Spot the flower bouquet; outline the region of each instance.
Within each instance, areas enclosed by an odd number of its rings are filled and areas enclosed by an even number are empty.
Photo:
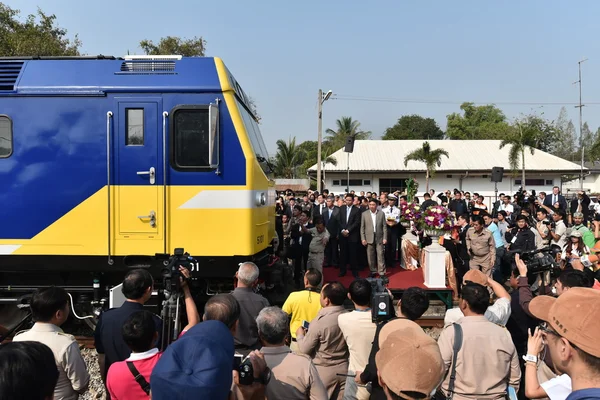
[[[421,219],[422,215],[422,211],[419,204],[414,203],[409,203],[408,202],[401,215],[401,221],[403,226],[407,228],[410,226],[410,222],[414,222],[415,224]]]
[[[422,210],[419,222],[422,228],[428,236],[435,237],[444,235],[446,232],[450,231],[454,225],[454,216],[448,208],[441,206],[432,206],[424,210]]]
[[[409,203],[403,202],[398,205],[400,212],[400,224],[405,227],[411,226],[410,225],[411,220],[407,218],[407,212],[410,205]]]

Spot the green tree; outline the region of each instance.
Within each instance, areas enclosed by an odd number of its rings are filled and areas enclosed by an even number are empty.
[[[0,56],[79,56],[81,43],[76,34],[73,39],[68,39],[66,30],[56,25],[56,16],[47,14],[38,8],[36,15],[32,14],[28,15],[24,21],[19,20],[20,11],[9,7],[0,2]]]
[[[465,102],[459,107],[465,114],[454,113],[447,116],[447,127],[446,136],[451,139],[464,140],[502,139],[509,129],[509,125],[503,112],[498,108],[493,105],[475,106],[474,103]]]
[[[520,164],[522,175],[522,188],[526,189],[525,183],[526,181],[525,172],[526,168],[525,163],[525,152],[528,151],[533,155],[536,148],[541,149],[547,145],[543,144],[551,141],[544,136],[556,137],[554,126],[541,118],[537,116],[530,115],[516,120],[506,136],[500,144],[499,148],[501,149],[506,146],[510,146],[509,153],[509,164],[512,170],[516,173]]]
[[[318,141],[305,141],[298,146],[298,148],[306,153],[306,158],[300,171],[299,175],[305,174],[308,169],[317,163],[318,147]],[[337,165],[337,159],[331,156],[335,151],[331,146],[323,145],[321,151],[321,165],[323,169],[327,163],[328,164]],[[325,171],[322,170],[322,180],[325,181]]]
[[[444,133],[437,124],[433,118],[425,118],[414,114],[412,115],[405,115],[400,118],[394,126],[387,128],[382,138],[384,140],[406,140],[410,139],[417,140],[429,140],[444,139]]]
[[[275,173],[276,177],[291,179],[296,178],[299,174],[299,170],[302,166],[306,158],[306,152],[297,145],[296,144],[296,138],[289,138],[287,142],[283,140],[277,140],[277,152],[274,161]]]
[[[145,53],[147,55],[181,55],[185,57],[201,57],[205,55],[206,41],[201,37],[196,37],[189,39],[184,39],[174,36],[167,36],[160,39],[158,44],[156,44],[151,40],[145,39],[140,42],[139,45]]]
[[[435,175],[436,166],[441,166],[441,160],[442,156],[450,157],[447,151],[443,149],[431,149],[430,142],[426,141],[422,145],[422,147],[415,150],[406,155],[404,159],[405,168],[409,161],[416,161],[424,163],[426,166],[426,192],[429,192],[429,179]]]
[[[555,123],[555,127],[557,136],[557,144],[553,150],[552,148],[551,154],[555,155],[564,159],[571,160],[576,150],[575,147],[576,140],[575,133],[575,129],[573,123],[569,118],[566,108],[562,107]]]
[[[587,162],[593,161],[594,157],[591,151],[591,147],[595,144],[596,140],[596,133],[591,131],[587,122],[583,123],[582,135],[583,139],[582,144],[584,147],[584,160]],[[581,159],[581,148],[578,152],[579,160]]]
[[[369,139],[371,135],[371,131],[362,131],[360,128],[360,123],[350,117],[343,117],[336,121],[336,130],[328,129],[326,131],[326,145],[331,147],[336,150],[344,147],[347,137],[352,135],[357,140],[364,140]]]

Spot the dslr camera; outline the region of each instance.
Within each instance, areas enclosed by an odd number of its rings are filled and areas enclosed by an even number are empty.
[[[394,315],[393,308],[393,299],[389,294],[385,286],[390,282],[387,278],[366,278],[371,285],[372,289],[371,306],[372,322],[377,323],[391,319]]]

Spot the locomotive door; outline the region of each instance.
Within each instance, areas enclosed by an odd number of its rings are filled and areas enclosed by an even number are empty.
[[[116,148],[116,194],[117,212],[116,216],[118,235],[121,239],[134,239],[137,245],[129,249],[144,252],[150,252],[159,250],[158,243],[162,243],[162,224],[165,220],[162,210],[161,192],[163,183],[162,160],[162,143],[160,129],[159,111],[162,106],[160,99],[137,99],[118,99],[118,104]]]

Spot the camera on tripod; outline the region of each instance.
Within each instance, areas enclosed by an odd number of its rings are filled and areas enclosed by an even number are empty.
[[[183,248],[175,248],[173,255],[169,257],[167,265],[161,272],[163,280],[163,289],[169,293],[179,293],[181,288],[180,277],[186,279],[179,270],[180,266],[192,271],[193,267],[197,262],[189,253],[185,252]]]
[[[394,316],[393,307],[393,299],[389,294],[385,286],[390,282],[387,278],[366,278],[371,285],[372,289],[371,306],[372,322],[376,323],[389,320]]]

